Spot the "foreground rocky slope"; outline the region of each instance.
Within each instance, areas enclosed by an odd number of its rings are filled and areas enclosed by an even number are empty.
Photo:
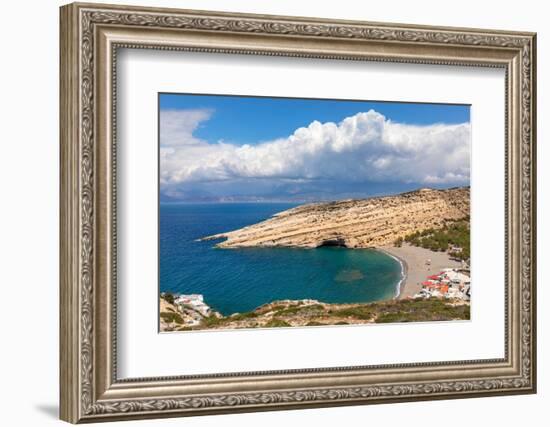
[[[470,316],[470,304],[464,301],[432,298],[427,300],[421,299],[393,300],[362,304],[328,304],[313,300],[292,300],[276,301],[262,306],[250,312],[234,314],[226,317],[213,315],[202,319],[200,325],[192,326],[186,325],[184,320],[173,307],[174,311],[168,311],[169,305],[161,306],[161,319],[160,328],[162,332],[213,329],[228,329],[317,326],[404,322],[431,321],[468,320]]]
[[[391,244],[398,238],[431,228],[439,228],[447,223],[468,217],[470,212],[470,187],[443,190],[423,189],[394,196],[310,204],[300,206],[279,213],[267,220],[241,229],[206,237],[202,240],[226,238],[216,246],[224,248],[253,247],[296,247],[313,248],[321,246],[342,246],[350,248],[360,248],[377,247]]]

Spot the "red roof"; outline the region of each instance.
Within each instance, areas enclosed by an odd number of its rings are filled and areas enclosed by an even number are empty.
[[[427,285],[432,286],[434,285],[432,282],[428,281],[424,281],[423,283],[422,281],[422,285],[423,285],[429,286]]]
[[[427,279],[438,280],[439,278],[439,276],[437,275],[432,275],[427,277],[429,278]]]

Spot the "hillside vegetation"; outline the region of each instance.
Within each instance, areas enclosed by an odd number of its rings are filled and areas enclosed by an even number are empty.
[[[205,317],[200,325],[191,327],[179,324],[174,324],[172,330],[235,329],[304,326],[349,325],[353,324],[431,321],[470,320],[470,305],[463,302],[433,298],[425,300],[418,299],[394,300],[361,304],[327,304],[312,300],[296,300],[279,301],[264,305],[253,311],[226,316],[215,316]]]
[[[403,240],[413,245],[436,251],[448,251],[452,257],[462,260],[468,260],[470,257],[470,229],[469,216],[461,220],[445,225],[438,229],[430,228],[425,230],[412,233],[405,236]],[[399,240],[395,244],[400,245]]]

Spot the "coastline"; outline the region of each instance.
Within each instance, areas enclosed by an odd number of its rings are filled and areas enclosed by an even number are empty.
[[[448,301],[446,289],[443,294],[437,289],[426,297],[415,299],[410,298],[422,290],[422,284],[430,275],[436,275],[444,269],[461,267],[461,262],[452,260],[446,252],[437,252],[403,243],[402,247],[386,246],[373,248],[396,260],[401,266],[401,278],[395,286],[395,295],[391,298],[363,303],[329,303],[314,299],[279,299],[261,305],[250,311],[238,312],[228,315],[223,315],[207,305],[200,294],[176,295],[168,293],[160,295],[160,314],[159,327],[161,332],[202,330],[207,329],[234,329],[354,325],[418,321],[470,319],[469,298],[463,298],[454,294],[450,296],[453,301]],[[460,288],[454,287],[455,292]]]
[[[387,248],[376,248],[380,251],[396,260],[400,264],[401,270],[401,277],[400,281],[396,284],[396,291],[393,299],[399,299],[403,292],[408,274],[408,265],[405,259],[402,258],[388,251]]]
[[[404,277],[401,281],[399,294],[394,298],[401,299],[411,297],[420,291],[422,287],[421,283],[430,275],[438,272],[445,268],[454,268],[461,267],[462,263],[450,259],[447,253],[443,252],[437,252],[403,243],[402,247],[384,246],[377,249],[397,259],[401,262]],[[430,264],[425,263],[429,258]]]

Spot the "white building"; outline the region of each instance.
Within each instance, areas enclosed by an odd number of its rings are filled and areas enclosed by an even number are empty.
[[[174,301],[176,305],[192,309],[204,316],[209,316],[211,313],[211,309],[205,302],[204,304],[204,299],[203,295],[199,294],[190,294],[186,295],[181,295]]]

